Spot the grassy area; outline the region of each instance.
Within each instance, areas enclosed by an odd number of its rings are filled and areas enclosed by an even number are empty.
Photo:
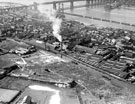
[[[105,79],[97,77],[91,74],[89,70],[88,72],[87,69],[83,70],[84,67],[82,67],[74,65],[71,63],[65,64],[67,63],[57,63],[46,66],[51,69],[64,76],[72,78],[77,81],[82,82],[83,85],[88,89],[91,94],[89,98],[83,102],[86,102],[86,104],[134,104],[135,102],[133,98],[134,98],[135,94],[131,93],[131,91],[126,88],[125,90],[124,86],[116,85],[107,80],[107,82]],[[88,93],[87,98],[89,95]],[[90,98],[91,96],[92,98],[92,99]],[[122,103],[123,102],[125,103]],[[132,103],[129,103],[130,102]]]
[[[23,43],[14,41],[11,39],[12,40],[7,40],[3,41],[0,43],[0,47],[6,49],[7,50],[14,49],[16,47],[25,47],[29,46]]]

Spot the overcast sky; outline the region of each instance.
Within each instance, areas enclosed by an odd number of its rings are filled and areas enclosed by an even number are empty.
[[[34,2],[40,3],[44,2],[53,1],[61,1],[59,0],[0,0],[0,2],[12,2],[16,3],[27,4],[28,5],[33,3]]]

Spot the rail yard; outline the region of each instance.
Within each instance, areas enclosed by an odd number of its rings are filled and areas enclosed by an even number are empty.
[[[135,32],[130,30],[119,29],[108,27],[99,27],[95,25],[86,25],[78,21],[71,20],[67,18],[64,14],[58,13],[58,15],[56,11],[51,11],[52,14],[48,16],[42,13],[39,8],[39,10],[35,11],[30,10],[26,12],[25,10],[21,10],[14,12],[16,13],[11,12],[7,13],[1,15],[0,20],[0,103],[3,104],[135,104]]]

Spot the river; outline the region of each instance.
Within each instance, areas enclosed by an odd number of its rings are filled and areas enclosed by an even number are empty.
[[[135,8],[127,8],[123,7],[116,9],[114,9],[110,11],[105,10],[104,7],[105,6],[96,6],[87,8],[86,7],[78,8],[71,10],[65,10],[65,12],[77,14],[83,15],[84,17],[86,16],[98,18],[104,19],[112,21],[116,21],[118,22],[131,24],[135,25]],[[131,30],[135,31],[135,26],[131,26],[120,24],[107,22],[103,21],[89,19],[87,18],[77,17],[71,16],[67,16],[71,19],[75,19],[79,21],[83,22],[87,24],[94,24],[100,26],[108,27],[119,28]]]
[[[111,10],[112,11],[108,11],[104,9],[104,6],[92,6],[94,7],[85,8],[87,7],[76,8],[72,10],[68,9],[64,11],[70,13],[79,14],[85,16],[95,17],[98,18],[105,19],[113,21],[124,23],[122,22],[127,23],[135,25],[135,8],[127,8],[123,7]],[[103,21],[88,19],[80,17],[71,16],[67,16],[68,18],[89,24],[95,24],[99,26],[109,27],[118,28],[133,30],[135,31],[135,26],[122,25],[122,24],[111,23]],[[56,1],[60,1],[58,0],[0,0],[0,2],[10,2],[19,3],[27,5],[32,4],[34,2],[40,3],[47,2]],[[78,1],[80,2],[75,2],[74,5],[76,6],[80,5],[84,5],[85,3],[85,1],[80,1],[82,2]],[[54,6],[50,5],[45,5],[44,8],[46,9],[50,9]],[[70,6],[70,4],[68,3],[64,3],[64,6],[65,8]],[[57,3],[57,8],[59,7]]]

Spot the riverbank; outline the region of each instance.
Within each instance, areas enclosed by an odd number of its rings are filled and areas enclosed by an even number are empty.
[[[81,17],[70,15],[65,15],[68,17],[72,19],[77,20],[84,23],[90,24],[94,24],[98,26],[99,24],[99,26],[108,27],[117,28],[130,30],[134,31],[134,26],[135,24],[134,19],[135,15],[134,14],[134,10],[131,10],[123,8],[118,9],[114,9],[110,11],[105,10],[104,6],[100,5],[102,6],[98,6],[86,8],[85,7],[73,9],[74,10],[64,10],[65,13],[80,15],[83,17]],[[92,17],[90,18],[84,18],[86,17]],[[96,18],[100,18],[100,21],[99,19],[97,20]],[[106,20],[108,21],[103,21]],[[93,19],[94,18],[96,19]],[[111,22],[108,22],[109,21]]]
[[[104,28],[108,27],[116,29],[122,29],[126,30],[135,31],[134,28],[135,27],[127,26],[126,26],[119,24],[116,25],[116,23],[105,22],[105,21],[94,20],[87,18],[86,19],[84,15],[84,17],[72,16],[72,14],[70,15],[66,15],[66,18],[70,20],[79,21],[77,22],[83,23],[88,26],[91,25],[92,25],[98,28],[103,28],[104,26]]]

